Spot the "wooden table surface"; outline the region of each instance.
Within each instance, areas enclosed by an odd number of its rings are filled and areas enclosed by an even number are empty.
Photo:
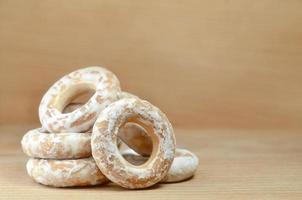
[[[112,184],[94,187],[88,187],[61,189],[42,186],[32,181],[28,176],[25,170],[25,165],[27,158],[23,153],[20,147],[20,141],[26,130],[36,127],[34,125],[12,126],[7,125],[0,128],[0,199],[98,199],[157,199],[161,198],[166,199],[284,199],[302,199],[302,136],[301,131],[271,130],[204,130],[176,129],[177,142],[179,147],[186,147],[196,153],[200,160],[200,165],[196,174],[193,178],[185,182],[173,184],[161,184],[145,190],[126,190],[116,185]]]

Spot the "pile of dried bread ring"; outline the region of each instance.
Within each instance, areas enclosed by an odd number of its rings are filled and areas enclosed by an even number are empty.
[[[175,148],[175,138],[172,126],[165,114],[158,108],[134,95],[121,91],[119,80],[113,73],[104,68],[95,66],[77,70],[63,77],[52,85],[44,95],[39,106],[39,116],[42,127],[28,131],[23,137],[21,142],[24,153],[30,157],[26,165],[27,172],[32,179],[41,184],[56,187],[92,186],[105,183],[110,181],[123,187],[131,189],[146,188],[158,183],[183,181],[193,176],[198,166],[198,159],[195,154],[185,149]],[[89,90],[93,89],[94,93],[86,103],[72,104],[73,100]],[[122,150],[121,143],[129,149]]]

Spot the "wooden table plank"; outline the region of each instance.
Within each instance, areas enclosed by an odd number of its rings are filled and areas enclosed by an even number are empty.
[[[302,199],[302,135],[300,131],[272,130],[228,130],[176,129],[176,133],[178,146],[188,148],[197,154],[200,160],[200,166],[194,178],[187,181],[175,184],[161,184],[145,190],[126,190],[113,184],[91,187],[61,189],[42,186],[32,181],[25,172],[25,165],[27,158],[22,152],[20,145],[21,138],[25,131],[36,126],[0,126],[0,199],[71,199],[89,199],[93,198],[104,199],[157,199],[161,198],[166,199]]]

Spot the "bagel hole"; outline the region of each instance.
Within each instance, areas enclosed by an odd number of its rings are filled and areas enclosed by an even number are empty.
[[[66,102],[64,103],[63,101],[63,108],[62,113],[68,113],[72,112],[82,106],[95,94],[95,90],[93,85],[89,84],[80,84],[82,85],[77,85],[75,91],[74,90],[72,86],[69,91],[71,93],[68,98],[65,99]],[[64,92],[67,93],[68,93],[68,91]]]
[[[124,159],[129,163],[135,166],[140,166],[146,163],[150,158],[152,154],[153,148],[153,141],[151,137],[149,135],[145,127],[138,123],[128,121],[119,129],[118,136],[121,142],[121,145],[119,149]]]

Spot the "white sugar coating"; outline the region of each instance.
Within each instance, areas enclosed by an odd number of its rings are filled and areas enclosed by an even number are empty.
[[[90,144],[91,138],[91,133],[56,133],[58,134],[48,133],[41,129],[34,129],[27,132],[23,137],[21,141],[22,148],[25,154],[31,157],[53,159],[61,159],[80,158],[91,157],[91,148]]]
[[[113,73],[106,69],[101,67],[94,66],[77,70],[63,77],[58,81],[46,92],[41,101],[39,108],[39,116],[42,124],[49,132],[80,132],[88,130],[92,126],[100,112],[107,106],[118,99],[118,94],[121,90],[119,81]],[[84,90],[90,89],[95,89],[95,94],[81,107],[70,113],[62,113],[62,107],[70,103],[68,99]]]
[[[64,187],[83,186],[96,185],[104,183],[108,181],[108,180],[99,170],[92,158],[87,158],[72,160],[52,160],[36,159],[32,158],[27,161],[26,168],[29,175],[31,177],[37,182],[46,185],[56,187]]]
[[[126,188],[143,188],[148,187],[158,182],[166,175],[174,157],[175,143],[175,139],[172,127],[164,114],[157,108],[148,102],[134,98],[125,98],[111,104],[101,113],[94,126],[91,140],[92,146],[92,154],[96,162],[103,174],[112,181]],[[153,159],[149,160],[144,166],[136,167],[131,165],[124,159],[115,145],[114,145],[120,126],[129,119],[134,117],[139,118],[151,125],[156,139],[158,149],[154,151]]]
[[[175,155],[174,159],[170,168],[167,174],[160,182],[162,183],[175,182],[179,182],[187,179],[193,176],[197,169],[199,164],[199,160],[197,156],[193,153],[188,150],[184,149],[176,148]],[[147,161],[149,157],[145,157],[141,156],[131,149],[127,149],[122,152],[122,154],[126,160],[135,164],[141,164]]]

